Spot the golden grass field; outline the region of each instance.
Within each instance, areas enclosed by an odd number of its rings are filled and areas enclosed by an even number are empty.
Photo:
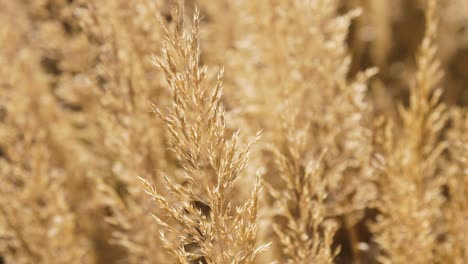
[[[468,0],[245,0],[0,0],[0,264],[133,263],[228,264],[263,264],[270,263],[311,264],[338,263],[468,264]]]

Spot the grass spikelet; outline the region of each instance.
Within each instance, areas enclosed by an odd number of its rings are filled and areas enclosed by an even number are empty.
[[[199,12],[195,11],[191,28],[187,30],[181,15],[182,10],[179,5],[174,5],[171,13],[181,27],[165,28],[167,35],[161,57],[155,57],[155,63],[164,73],[173,95],[173,101],[166,114],[155,107],[156,114],[163,120],[169,134],[169,147],[175,154],[184,172],[184,183],[177,183],[173,177],[165,176],[165,183],[174,200],[169,200],[163,196],[146,181],[144,181],[147,192],[161,209],[161,215],[156,216],[163,229],[161,237],[165,248],[170,251],[179,263],[252,263],[255,257],[264,247],[256,248],[256,218],[257,204],[261,183],[258,177],[252,195],[245,203],[234,210],[229,197],[234,184],[246,166],[252,144],[258,139],[259,134],[249,144],[241,145],[238,131],[228,135],[224,120],[224,112],[221,103],[223,69],[218,74],[215,87],[211,89],[204,82],[207,71],[206,67],[200,67]],[[171,242],[170,238],[173,234],[181,243]]]

